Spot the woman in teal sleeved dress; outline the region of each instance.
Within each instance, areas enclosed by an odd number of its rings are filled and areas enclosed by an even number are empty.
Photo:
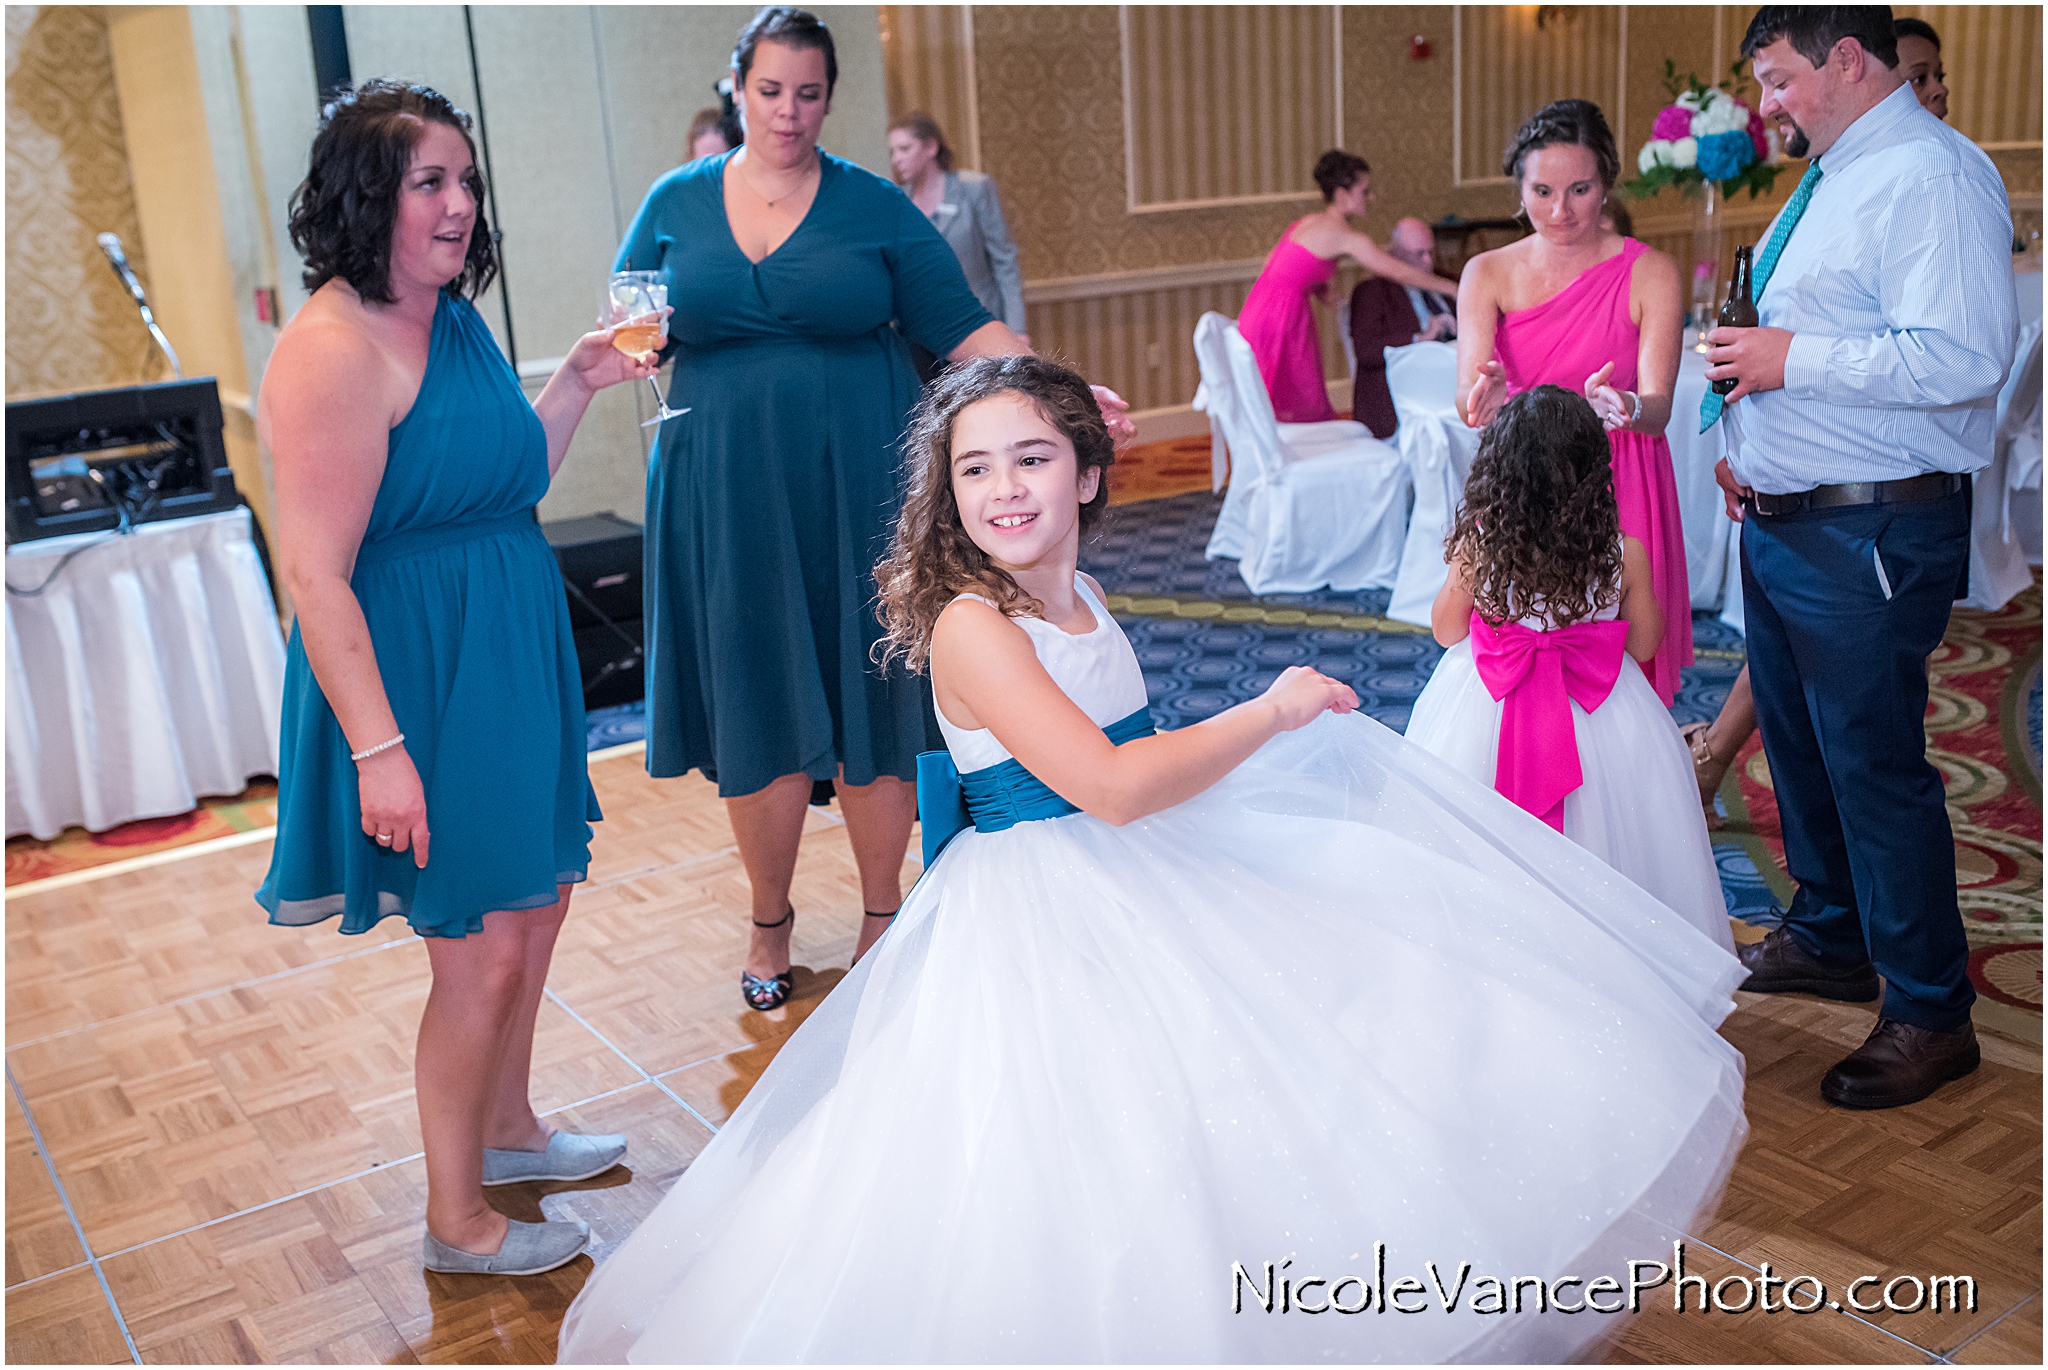
[[[346,934],[399,915],[423,938],[433,977],[416,1050],[416,1093],[428,1173],[424,1264],[441,1272],[533,1274],[571,1261],[588,1241],[581,1223],[511,1223],[484,1200],[484,1185],[589,1177],[619,1161],[626,1139],[556,1132],[533,1114],[527,1080],[539,997],[572,884],[584,879],[597,806],[587,774],[580,682],[560,576],[533,514],[595,389],[653,373],[613,348],[609,331],[583,336],[532,405],[471,302],[497,271],[464,115],[432,89],[372,80],[329,105],[290,224],[312,297],[281,335],[260,392],[259,431],[274,457],[279,563],[295,604],[282,719],[279,818],[271,869],[256,898],[278,925],[303,926],[338,916]]]
[[[742,30],[734,56],[735,83],[748,131],[743,148],[673,170],[652,186],[617,255],[615,270],[664,270],[674,311],[670,406],[691,412],[663,425],[646,499],[647,768],[656,777],[702,769],[725,798],[752,889],[754,931],[742,991],[753,1008],[777,1008],[791,991],[789,885],[812,781],[837,780],[867,909],[856,956],[883,932],[902,898],[898,875],[914,818],[915,755],[925,746],[923,684],[900,669],[875,667],[869,653],[879,634],[872,567],[884,552],[901,501],[900,440],[920,387],[903,336],[944,357],[1028,352],[1025,343],[978,304],[945,240],[893,184],[815,147],[837,71],[829,32],[812,14],[771,6]]]

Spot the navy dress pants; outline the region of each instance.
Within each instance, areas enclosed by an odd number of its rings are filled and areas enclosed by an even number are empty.
[[[1925,758],[1926,658],[1940,644],[1968,557],[1969,496],[1963,493],[1925,502],[1853,506],[1774,516],[1747,511],[1741,538],[1747,649],[1758,720],[1776,794],[1789,873],[1798,887],[1785,927],[1808,952],[1836,966],[1871,960],[1886,982],[1882,1016],[1934,1031],[1966,1023],[1975,994],[1967,979],[1968,950],[1957,902],[1953,841],[1940,772]]]

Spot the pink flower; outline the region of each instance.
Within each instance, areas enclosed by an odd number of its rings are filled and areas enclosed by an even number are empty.
[[[1748,132],[1755,147],[1758,161],[1767,163],[1769,159],[1769,147],[1765,123],[1757,110],[1749,107],[1748,114]]]
[[[1653,125],[1652,138],[1662,140],[1677,140],[1691,135],[1693,111],[1683,106],[1674,104],[1666,107],[1658,113]]]

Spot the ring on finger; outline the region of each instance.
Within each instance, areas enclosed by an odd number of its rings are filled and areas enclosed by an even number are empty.
[[[390,845],[394,839],[392,834],[378,833],[374,839],[381,845]]]

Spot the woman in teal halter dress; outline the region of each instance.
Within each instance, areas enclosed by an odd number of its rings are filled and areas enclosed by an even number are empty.
[[[281,572],[298,612],[288,647],[274,861],[256,899],[278,925],[303,926],[336,917],[347,934],[399,915],[423,938],[433,975],[414,1061],[428,1184],[424,1262],[433,1271],[531,1275],[574,1259],[588,1241],[581,1223],[511,1223],[484,1200],[484,1185],[594,1176],[623,1157],[625,1138],[568,1135],[538,1121],[527,1094],[537,1003],[572,885],[584,879],[597,806],[587,773],[580,682],[561,579],[533,512],[596,389],[653,373],[613,348],[609,331],[584,335],[532,405],[471,302],[497,271],[464,115],[431,89],[373,80],[329,105],[290,224],[312,297],[279,338],[259,400],[259,432],[274,455]]]

